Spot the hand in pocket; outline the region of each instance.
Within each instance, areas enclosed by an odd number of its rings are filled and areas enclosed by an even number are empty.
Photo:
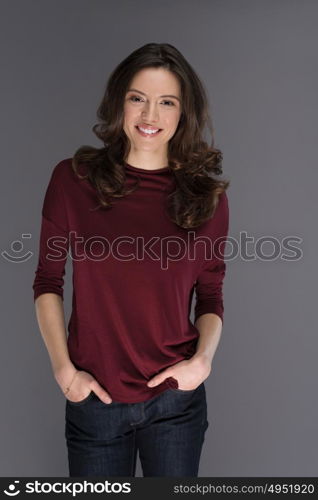
[[[112,400],[108,392],[104,390],[104,389],[92,375],[85,371],[81,370],[77,370],[73,379],[69,390],[65,396],[70,402],[75,403],[79,403],[83,401],[93,392],[98,396],[100,400],[107,404],[111,403]]]

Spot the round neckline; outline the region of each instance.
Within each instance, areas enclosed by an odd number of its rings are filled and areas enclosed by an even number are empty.
[[[144,174],[142,173],[149,174],[157,174],[166,172],[170,170],[170,167],[168,166],[156,169],[148,169],[137,167],[135,167],[126,162],[124,162],[126,168],[134,172],[138,172]]]

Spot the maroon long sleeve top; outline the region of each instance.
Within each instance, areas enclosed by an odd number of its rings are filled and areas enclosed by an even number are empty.
[[[33,284],[34,300],[43,293],[56,293],[64,300],[63,290],[66,259],[71,257],[73,274],[72,312],[67,325],[68,334],[67,341],[70,359],[77,369],[84,370],[94,376],[115,401],[131,403],[145,401],[171,387],[178,388],[177,378],[170,377],[154,388],[147,387],[147,381],[164,369],[184,359],[189,359],[196,351],[199,332],[190,319],[192,299],[195,290],[194,322],[201,314],[214,313],[222,319],[224,310],[222,288],[225,274],[224,249],[228,232],[229,212],[227,194],[221,193],[215,215],[196,229],[183,229],[170,220],[165,210],[166,195],[175,189],[175,178],[169,167],[153,170],[149,170],[124,164],[126,175],[125,186],[131,187],[139,176],[140,184],[136,191],[121,198],[113,198],[114,204],[109,210],[95,209],[98,204],[96,190],[87,179],[81,180],[74,173],[69,158],[58,163],[53,169],[43,202],[38,261]]]

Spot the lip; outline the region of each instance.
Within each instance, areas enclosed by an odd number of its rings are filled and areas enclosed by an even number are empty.
[[[138,127],[138,126],[143,128],[145,129],[154,130],[158,129],[161,130],[163,130],[158,127],[153,126],[142,123],[139,124],[137,124],[136,127]]]
[[[158,136],[162,130],[162,129],[159,128],[158,132],[150,134],[145,133],[140,130],[138,125],[135,126],[135,127],[138,133],[139,134],[143,137],[152,138]],[[155,128],[153,128],[149,127],[149,130],[155,130]],[[142,126],[142,128],[148,128],[143,126]]]

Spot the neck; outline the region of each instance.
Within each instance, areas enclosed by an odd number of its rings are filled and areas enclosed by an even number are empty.
[[[138,154],[131,152],[128,156],[126,160],[127,163],[133,166],[138,167],[143,169],[154,170],[167,167],[168,165],[168,160],[166,155],[160,156],[156,155],[158,156],[143,154]]]

